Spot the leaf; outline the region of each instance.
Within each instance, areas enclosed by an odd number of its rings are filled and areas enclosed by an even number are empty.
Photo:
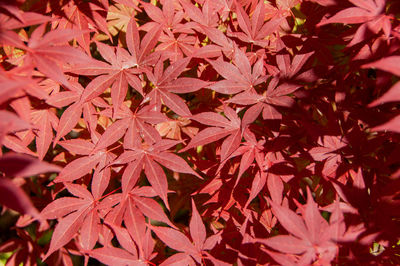
[[[7,132],[11,132],[13,133],[29,129],[31,128],[31,125],[27,122],[22,119],[15,114],[11,112],[3,110],[0,110],[0,127],[3,131],[4,128]]]
[[[150,104],[155,106],[157,110],[160,110],[161,104],[163,103],[180,116],[190,116],[191,114],[189,109],[182,99],[173,93],[183,93],[197,91],[209,83],[192,78],[179,78],[179,75],[183,72],[190,61],[192,57],[186,57],[173,63],[164,70],[163,69],[163,62],[160,58],[155,67],[153,73],[147,72],[149,80],[153,83],[154,89],[146,95],[150,101]]]
[[[282,196],[284,188],[283,182],[279,176],[271,173],[268,173],[267,182],[268,189],[271,195],[272,200],[278,204],[281,204],[282,202]]]
[[[94,198],[97,199],[101,198],[101,197],[108,186],[110,181],[111,175],[111,168],[108,167],[101,170],[99,166],[95,169],[92,179],[91,188],[91,190]]]
[[[112,229],[119,243],[125,250],[129,251],[129,253],[133,254],[134,257],[138,257],[136,249],[136,246],[133,242],[132,244],[132,239],[130,235],[127,230],[125,228],[114,225],[109,224],[108,227],[109,225]]]
[[[59,146],[60,145],[70,152],[79,155],[88,155],[91,153],[95,146],[92,142],[82,139],[68,139],[70,140],[66,140],[59,142]]]
[[[194,244],[199,251],[203,248],[204,243],[206,239],[206,229],[204,225],[200,215],[197,210],[196,206],[193,199],[192,200],[192,214],[191,219],[189,225],[191,237],[192,237]]]
[[[258,171],[255,176],[252,182],[250,193],[249,197],[245,205],[246,206],[257,196],[264,186],[267,180],[267,175],[263,172]]]
[[[226,119],[215,114],[210,114],[207,112],[192,116],[192,119],[197,120],[200,122],[204,122],[205,124],[214,125],[214,127],[209,127],[199,132],[195,137],[191,139],[190,143],[183,149],[179,152],[183,152],[191,148],[196,147],[201,145],[205,145],[223,138],[228,135],[230,136],[225,139],[222,145],[221,152],[221,161],[223,161],[234,151],[238,148],[241,142],[242,137],[240,127],[241,122],[234,110],[227,106],[225,106],[224,111],[230,121]]]
[[[137,208],[131,205],[130,208],[127,208],[125,214],[124,220],[127,228],[130,235],[137,245],[139,250],[139,252],[142,256],[140,257],[143,257],[143,251],[144,243],[143,243],[145,236],[146,230],[146,226],[145,217],[139,212]],[[130,251],[135,248],[129,248],[131,249],[126,250]]]
[[[64,44],[79,34],[79,31],[64,29],[56,29],[48,33],[41,38],[44,32],[45,24],[42,24],[34,31],[29,40],[26,60],[32,60],[41,72],[54,80],[59,82],[67,87],[71,88],[72,86],[66,78],[63,73],[62,67],[65,62],[72,63],[82,63],[89,60],[88,59],[87,55],[81,51]]]
[[[160,266],[167,266],[171,265],[175,266],[184,265],[195,265],[195,263],[192,258],[188,255],[184,253],[177,253],[167,258]]]
[[[397,116],[389,121],[381,125],[377,126],[373,128],[372,129],[372,130],[377,131],[391,131],[399,133],[400,131],[400,126],[399,128],[400,122],[400,115]]]
[[[105,264],[110,265],[120,266],[133,265],[146,265],[146,263],[144,262],[139,261],[137,257],[136,257],[124,250],[119,248],[111,247],[102,247],[104,248],[99,248],[89,251],[88,252],[89,255],[94,258]]]
[[[68,243],[75,235],[78,231],[84,221],[85,217],[89,210],[87,208],[83,208],[79,210],[59,220],[59,221],[53,233],[52,238],[49,249],[46,254],[42,261],[44,261],[53,253]]]
[[[167,183],[165,174],[163,170],[160,166],[153,162],[146,156],[145,157],[145,173],[150,183],[156,192],[161,198],[165,204],[168,209],[169,209],[169,207],[167,195],[168,185]]]
[[[331,23],[339,23],[350,24],[361,23],[365,22],[369,20],[373,14],[367,10],[360,8],[356,7],[352,7],[341,11],[336,14],[328,19],[322,21],[317,25],[320,26]]]
[[[34,124],[37,124],[39,130],[38,135],[36,139],[36,147],[38,154],[40,160],[43,160],[44,156],[45,156],[53,138],[53,134],[51,122],[52,117],[50,116],[55,115],[47,111],[43,111],[39,113],[40,119]],[[56,117],[54,118],[58,120]]]
[[[262,243],[274,249],[283,253],[296,254],[301,254],[307,251],[308,247],[308,243],[305,241],[291,236],[285,235],[279,235],[261,241],[261,244]]]
[[[68,214],[73,212],[77,210],[85,204],[88,204],[88,201],[86,199],[70,197],[63,197],[53,201],[44,208],[41,212],[41,216],[46,219],[55,219],[63,217]]]
[[[241,142],[242,137],[241,132],[241,130],[237,129],[239,130],[235,130],[231,135],[226,138],[222,144],[221,149],[221,158],[222,162],[224,160],[238,148]]]
[[[81,117],[82,113],[82,106],[78,103],[74,103],[65,110],[60,119],[59,124],[57,128],[57,133],[55,138],[53,142],[53,147],[55,146],[58,141],[72,130],[76,125]]]
[[[371,107],[375,107],[375,106],[389,102],[393,102],[400,101],[400,82],[397,82],[396,84],[389,89],[386,93],[376,100],[372,102],[367,106]]]
[[[13,182],[6,178],[0,177],[0,204],[6,207],[14,210],[22,214],[28,214],[37,219],[39,216],[38,212],[31,202],[30,199],[20,187],[16,186]]]
[[[390,57],[386,57],[374,62],[366,64],[361,67],[366,68],[377,68],[391,73],[395,75],[400,76],[400,67],[398,63],[400,59],[400,56],[388,56]]]
[[[222,138],[227,136],[231,132],[227,132],[224,128],[214,127],[210,127],[201,131],[193,138],[191,140],[187,146],[179,152],[183,152],[191,148],[196,147],[201,145],[205,145],[216,141]]]
[[[264,23],[265,17],[265,6],[263,2],[259,2],[256,7],[253,13],[251,19],[247,14],[240,4],[235,1],[236,11],[238,23],[240,28],[244,32],[236,32],[232,34],[237,37],[242,41],[256,44],[262,46],[267,43],[265,39],[267,37],[276,30],[277,30],[283,19],[284,18],[274,18],[269,21]]]
[[[190,254],[197,254],[197,250],[196,249],[185,235],[178,231],[174,229],[166,227],[158,227],[153,226],[151,229],[166,245],[173,249]]]
[[[125,120],[118,120],[110,125],[105,131],[98,141],[95,148],[92,152],[96,152],[108,147],[123,137],[125,133],[128,126]]]
[[[182,158],[172,153],[168,152],[163,152],[156,154],[152,154],[153,159],[173,171],[175,172],[192,174],[200,178],[200,176],[195,172],[192,169]]]
[[[128,24],[127,29],[126,40],[129,51],[132,55],[134,64],[141,66],[145,65],[146,59],[150,52],[154,47],[156,45],[162,30],[161,28],[154,30],[150,31],[145,35],[141,41],[140,41],[138,28],[137,28],[135,20],[132,17]]]
[[[20,154],[10,152],[0,157],[0,171],[4,173],[7,176],[11,177],[15,176],[24,177],[28,177],[42,173],[51,172],[61,172],[61,167],[47,163],[48,162],[43,162],[33,157],[28,155]]]
[[[122,191],[124,192],[128,192],[132,190],[140,176],[140,174],[143,168],[143,164],[142,160],[144,160],[142,158],[138,160],[130,163],[129,163],[124,172],[122,176],[121,182],[122,184]]]
[[[80,234],[82,247],[86,250],[88,250],[93,249],[98,239],[100,232],[101,228],[100,225],[100,219],[98,216],[97,212],[93,211],[91,211],[85,218],[82,225]]]
[[[102,154],[102,153],[99,152],[94,155],[91,156],[87,156],[79,158],[71,162],[66,166],[63,168],[59,175],[54,181],[55,182],[63,182],[72,181],[78,179],[83,176],[91,172],[94,167],[98,164],[101,158]]]
[[[318,206],[313,199],[311,192],[309,188],[307,188],[307,203],[305,206],[305,208],[303,216],[304,220],[309,232],[310,240],[314,243],[321,240],[321,236],[328,228],[328,223],[321,215],[319,211]]]
[[[142,213],[146,216],[152,219],[165,223],[174,228],[176,228],[169,220],[162,208],[157,202],[152,199],[144,198],[143,197],[139,199],[135,197],[135,203]]]
[[[297,237],[301,239],[309,239],[308,232],[306,226],[301,218],[291,210],[285,207],[281,206],[276,203],[272,201],[270,201],[272,208],[274,214],[285,229],[292,234]]]

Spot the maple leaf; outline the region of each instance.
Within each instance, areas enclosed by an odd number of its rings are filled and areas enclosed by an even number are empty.
[[[117,131],[115,135],[114,132],[111,128],[102,135],[97,142],[97,144],[84,140],[76,139],[67,140],[60,143],[60,144],[73,153],[84,156],[74,160],[66,165],[53,182],[70,182],[80,178],[85,175],[91,173],[94,168],[96,167],[95,174],[102,170],[112,162],[115,158],[115,155],[105,149],[104,145],[108,145],[109,142],[113,143],[120,132]],[[118,127],[120,123],[114,123],[112,128]]]
[[[231,35],[238,38],[242,41],[258,45],[263,47],[267,46],[269,42],[266,38],[272,33],[277,30],[284,19],[283,17],[278,18],[274,18],[269,21],[265,23],[264,22],[266,11],[264,2],[260,1],[257,5],[250,20],[250,18],[243,9],[241,5],[235,1],[237,20],[242,32],[232,32]]]
[[[301,2],[301,0],[277,0],[276,3],[276,7],[275,7],[268,3],[267,6],[267,17],[286,17],[293,13],[291,9],[293,8]],[[282,22],[286,24],[285,26],[287,25],[286,20]],[[331,1],[329,0],[324,0],[327,1]]]
[[[158,131],[161,136],[172,139],[178,140],[182,140],[181,132],[182,134],[182,132],[192,138],[198,131],[198,128],[189,126],[187,126],[191,123],[190,120],[185,118],[180,117],[176,120],[172,120],[160,123],[155,126],[156,130]]]
[[[276,48],[278,52],[276,55],[276,60],[278,68],[279,68],[278,75],[281,79],[293,79],[300,71],[307,61],[313,54],[315,52],[301,53],[294,56],[292,60],[290,58],[290,54],[286,51],[285,46],[282,40],[278,36],[278,40],[276,42]],[[305,76],[309,72],[306,72],[301,75]]]
[[[78,31],[63,29],[57,29],[45,34],[45,28],[46,24],[42,24],[33,32],[26,47],[26,54],[24,60],[27,65],[31,64],[38,68],[38,70],[47,76],[69,88],[72,86],[62,72],[66,63],[73,64],[77,64],[85,62],[89,60],[88,56],[80,50],[64,44],[80,33]]]
[[[11,112],[3,110],[1,110],[0,113],[0,144],[2,143],[3,139],[6,135],[10,133],[14,133],[31,129],[32,126],[27,122],[18,117],[17,115]]]
[[[71,255],[83,256],[86,265],[91,258],[108,265],[212,265],[246,265],[276,263],[284,265],[333,264],[354,261],[379,264],[396,264],[398,225],[398,146],[396,142],[400,119],[398,113],[398,44],[400,27],[396,19],[399,4],[395,1],[375,0],[278,0],[272,1],[190,0],[112,0],[12,1],[0,0],[0,104],[0,139],[5,155],[0,157],[0,171],[5,176],[17,175],[13,180],[0,177],[0,186],[5,192],[0,198],[3,205],[27,214],[19,217],[12,230],[18,238],[6,239],[0,246],[0,252],[12,252],[7,264],[35,264],[37,258],[46,258],[49,265],[72,265]],[[51,167],[44,162],[50,160],[65,166],[51,183],[40,176],[27,179],[18,177]],[[42,212],[52,222],[45,227],[43,222],[33,234],[29,231],[37,213],[34,206],[46,206]],[[191,182],[189,174],[198,176],[199,170],[208,178],[203,182]],[[198,147],[183,157],[175,147],[182,142],[184,151]],[[47,247],[42,245],[46,235],[53,232],[53,238]],[[10,155],[8,149],[33,156]],[[307,198],[305,205],[289,201]],[[190,195],[196,195],[200,202],[188,201]],[[374,118],[390,117],[378,124]],[[302,193],[305,184],[314,190]],[[21,192],[22,188],[29,190],[29,198]],[[190,138],[186,143],[182,131]],[[52,153],[47,152],[53,142]],[[383,251],[378,257],[376,249]]]
[[[289,254],[298,255],[298,263],[309,264],[317,260],[320,264],[329,263],[335,258],[338,248],[336,242],[344,233],[345,226],[343,216],[338,208],[339,213],[332,214],[330,224],[322,217],[318,209],[318,205],[313,200],[310,189],[308,189],[307,203],[303,206],[299,205],[299,208],[302,214],[302,218],[288,208],[281,206],[273,201],[270,201],[273,212],[281,224],[291,235],[281,235],[265,239],[259,239],[259,241],[269,247],[282,253]]]
[[[191,59],[190,57],[186,57],[175,62],[169,66],[163,72],[163,61],[159,60],[154,69],[154,73],[147,72],[147,76],[154,86],[154,87],[146,96],[145,101],[150,101],[150,105],[154,105],[157,111],[161,110],[161,106],[162,102],[178,115],[187,117],[191,115],[191,113],[188,107],[181,98],[174,94],[177,93],[185,93],[194,92],[208,85],[209,83],[196,78],[184,77],[178,77],[185,69]]]
[[[205,58],[216,57],[221,57],[221,50],[228,58],[232,58],[235,51],[235,43],[222,32],[218,29],[211,27],[206,27],[200,24],[197,30],[202,33],[206,35],[209,39],[217,45],[211,44],[202,47],[195,51],[193,57]]]
[[[53,128],[56,129],[58,125],[58,119],[56,115],[52,112],[48,110],[38,110],[31,113],[32,118],[32,122],[38,129],[36,140],[36,150],[38,154],[40,160],[42,160],[46,154],[49,147],[53,139]]]
[[[31,202],[30,198],[26,194],[23,189],[17,186],[10,180],[1,176],[0,181],[0,204],[5,207],[16,211],[22,214],[27,214],[39,220],[41,217],[36,209]]]
[[[255,86],[259,85],[267,79],[267,76],[263,75],[263,59],[258,60],[254,66],[252,71],[251,65],[245,53],[236,47],[235,48],[233,57],[235,65],[226,62],[221,59],[214,61],[208,60],[213,67],[225,80],[218,81],[210,86],[209,88],[217,92],[225,94],[235,94],[244,91],[253,91]]]
[[[124,239],[128,239],[128,241],[122,240],[120,236],[119,237],[117,232],[117,237],[119,241],[124,248],[128,250],[132,253],[136,253],[136,249],[133,249],[130,243],[132,242],[136,243],[138,252],[138,257],[142,260],[146,261],[151,259],[152,255],[153,255],[154,243],[151,237],[150,229],[147,228],[144,215],[140,213],[139,209],[135,207],[132,203],[133,197],[129,199],[130,204],[126,208],[124,217],[124,221],[127,226],[127,231],[130,237],[127,237],[126,232]],[[146,201],[140,201],[137,197],[135,201],[142,202],[136,205],[144,209],[141,205],[144,205]],[[153,219],[153,214],[149,218]],[[119,235],[123,235],[120,233]],[[147,211],[144,212],[147,213]]]
[[[332,23],[355,24],[362,24],[357,30],[353,37],[351,41],[347,46],[350,47],[355,45],[360,42],[364,41],[367,36],[368,30],[369,30],[376,34],[381,30],[383,30],[387,38],[390,36],[391,30],[391,24],[390,17],[384,14],[381,14],[385,11],[386,1],[384,0],[362,0],[358,1],[354,0],[348,0],[357,7],[350,7],[340,11],[331,17],[327,19],[323,19],[317,26],[321,26]]]
[[[76,102],[72,104],[65,110],[60,118],[57,128],[57,133],[55,138],[53,142],[53,148],[57,143],[58,141],[72,130],[76,125],[80,119],[81,118],[83,105],[79,102]]]
[[[149,261],[153,256],[154,243],[151,237],[150,230],[146,229],[143,216],[143,226],[131,222],[139,222],[136,220],[127,220],[128,224],[127,229],[114,225],[109,224],[115,234],[118,241],[125,250],[109,246],[88,251],[88,253],[91,257],[95,258],[104,263],[115,265],[128,265],[132,264],[137,265],[148,265],[144,261]],[[139,255],[134,244],[131,243],[139,243],[138,245]],[[140,229],[139,233],[133,229]],[[146,245],[145,247],[141,245],[142,243]],[[141,237],[139,240],[137,236]]]
[[[1,6],[16,17],[15,18],[4,14],[0,12],[0,43],[4,45],[11,45],[23,49],[27,47],[22,41],[20,37],[17,33],[13,31],[19,28],[27,27],[31,25],[39,24],[47,22],[51,19],[50,18],[34,12],[23,12],[19,9],[10,5]]]
[[[400,59],[400,56],[390,56],[381,59],[375,62],[369,63],[362,66],[364,68],[377,68],[394,74],[395,75],[400,76],[400,68],[398,63]],[[398,82],[392,86],[386,93],[376,100],[369,104],[369,107],[373,107],[383,103],[399,101],[400,99],[400,83]]]
[[[32,239],[27,231],[22,229],[16,229],[17,238],[10,239],[2,243],[0,247],[0,252],[4,253],[7,252],[11,252],[15,251],[7,261],[6,264],[30,264],[32,265],[36,263],[36,259],[40,256],[41,251],[37,242],[38,241]]]
[[[83,92],[81,97],[80,102],[87,102],[92,100],[103,93],[111,85],[111,97],[113,102],[114,112],[114,116],[117,114],[126,96],[128,89],[128,84],[132,86],[138,92],[143,95],[141,80],[136,75],[138,72],[132,68],[136,65],[127,51],[119,47],[116,50],[109,46],[100,42],[97,42],[97,48],[104,59],[112,65],[110,65],[100,61],[91,60],[89,63],[81,66],[75,67],[69,71],[76,74],[95,75],[99,75],[89,83]]]
[[[146,186],[142,187],[134,186],[140,175],[142,168],[138,168],[138,164],[132,163],[127,166],[124,172],[122,179],[122,193],[114,194],[107,197],[103,200],[98,209],[108,212],[104,220],[106,224],[112,227],[117,226],[121,226],[122,222],[129,225],[131,238],[137,246],[139,252],[138,256],[143,259],[150,258],[153,247],[151,241],[146,240],[146,227],[145,216],[149,218],[166,224],[176,229],[176,226],[169,220],[160,204],[150,197],[158,196],[152,187]],[[104,235],[105,243],[112,239],[111,231],[106,226]],[[109,207],[116,205],[112,209]]]
[[[151,145],[144,143],[138,147],[134,147],[121,154],[113,164],[125,164],[127,163],[134,164],[134,169],[137,167],[139,175],[143,167],[147,178],[154,190],[161,198],[169,210],[169,206],[167,196],[168,185],[164,171],[159,164],[164,166],[175,172],[191,174],[201,178],[182,158],[166,150],[174,146],[180,141],[168,140],[163,139],[156,143]]]
[[[398,115],[389,121],[385,123],[380,125],[373,128],[372,129],[372,130],[377,131],[387,131],[385,130],[396,132],[400,132],[399,126],[400,124],[400,116]]]
[[[96,201],[92,194],[80,185],[74,184],[65,184],[67,190],[76,197],[65,197],[57,199],[48,205],[42,210],[41,215],[47,219],[58,219],[58,223],[53,233],[49,249],[43,260],[45,260],[54,252],[65,245],[74,237],[77,232],[81,229],[81,243],[84,249],[92,249],[96,244],[100,231],[100,219],[97,212]]]
[[[150,31],[141,39],[140,37],[138,28],[134,19],[132,17],[127,26],[126,39],[127,47],[132,57],[132,63],[139,68],[142,68],[149,65],[154,65],[157,61],[160,55],[159,53],[150,53],[155,47],[157,43],[161,33],[162,29],[160,28]]]
[[[47,172],[58,172],[62,169],[59,166],[53,165],[46,162],[42,162],[35,158],[31,156],[27,155],[9,152],[0,157],[0,171],[7,176],[11,177],[15,176],[22,177],[28,177]]]
[[[224,163],[237,156],[241,156],[241,162],[240,160],[239,170],[236,181],[234,187],[239,183],[240,179],[243,174],[251,165],[255,158],[257,163],[260,170],[263,170],[264,153],[263,152],[264,148],[265,140],[263,139],[259,141],[256,140],[256,136],[247,128],[243,131],[243,136],[246,142],[242,142],[240,147],[239,147],[231,154],[221,163],[218,169],[220,170],[224,165]]]
[[[241,121],[234,110],[225,104],[224,109],[224,113],[227,117],[227,118],[212,112],[205,112],[198,114],[192,116],[191,119],[195,120],[203,124],[210,126],[200,132],[194,136],[186,147],[179,152],[183,152],[195,147],[208,144],[214,142],[227,136],[230,136],[224,140],[221,147],[221,161],[223,161],[237,149],[240,145],[242,137],[241,126]]]
[[[163,54],[163,57],[168,57],[172,63],[184,57],[184,55],[188,56],[192,56],[195,51],[195,46],[197,39],[193,36],[185,34],[180,34],[176,38],[171,31],[167,31],[167,33],[162,33],[159,39],[160,43],[155,50],[155,51]]]
[[[186,26],[180,23],[184,15],[184,11],[180,10],[176,12],[174,2],[173,0],[163,0],[162,10],[156,6],[150,3],[142,2],[141,3],[146,13],[152,20],[147,23],[142,28],[148,32],[150,31],[159,28],[163,29],[165,31],[172,31],[173,33],[180,32],[184,32]]]
[[[71,29],[76,30],[81,33],[76,36],[77,43],[85,50],[87,54],[90,54],[90,48],[91,38],[90,34],[93,29],[97,31],[100,30],[105,33],[109,35],[107,28],[105,16],[106,12],[108,8],[108,3],[104,1],[101,3],[98,1],[87,2],[81,1],[68,1],[65,5],[61,7],[63,15],[58,21],[58,29]]]
[[[275,77],[270,81],[266,90],[260,95],[253,91],[245,91],[236,95],[230,99],[227,100],[227,102],[239,104],[244,105],[253,105],[247,109],[243,117],[242,122],[242,127],[244,128],[255,120],[256,120],[260,113],[262,112],[263,119],[281,119],[282,117],[281,113],[273,106],[291,107],[295,101],[288,95],[298,89],[299,85],[285,83],[278,85],[279,79]]]
[[[161,140],[161,137],[157,130],[156,130],[153,125],[164,122],[169,120],[167,117],[161,113],[155,110],[154,106],[150,105],[142,106],[138,106],[133,112],[123,104],[117,118],[121,118],[119,124],[122,126],[118,128],[121,134],[120,137],[124,135],[123,145],[125,149],[128,149],[140,146],[143,139],[146,143],[153,144]],[[111,117],[111,114],[107,108],[106,110],[102,111],[102,114]]]
[[[132,16],[135,10],[135,8],[138,9],[137,5],[133,4],[132,2],[133,7],[128,5],[126,3],[122,4],[119,4],[111,5],[107,13],[107,21],[108,29],[113,36],[117,35],[120,31],[125,32],[127,31],[127,26],[132,18]]]
[[[337,167],[342,161],[341,152],[348,143],[337,136],[323,136],[318,143],[322,146],[317,147],[313,147],[309,152],[313,159],[317,161],[325,161],[324,167],[322,173],[327,176],[330,176],[336,172]]]
[[[191,25],[190,26],[194,28],[198,28],[200,23],[200,25],[209,27],[213,28],[217,26],[218,24],[218,16],[216,12],[216,5],[210,0],[206,0],[203,4],[201,10],[197,7],[189,2],[184,0],[179,0],[180,3],[184,9],[186,14],[192,21],[197,22],[195,23],[191,23],[191,22],[184,24],[187,26]]]
[[[210,249],[214,247],[217,239],[213,237],[206,238],[206,230],[200,215],[197,210],[195,203],[192,198],[192,216],[189,225],[190,233],[193,243],[193,245],[189,238],[179,231],[171,228],[163,227],[156,227],[152,226],[151,230],[155,232],[156,234],[165,244],[174,249],[185,253],[185,255],[182,254],[173,258],[169,259],[168,263],[183,263],[182,260],[189,264],[194,264],[193,259],[198,263],[202,263],[205,257],[212,260],[216,260],[207,252],[204,250]],[[164,262],[165,266],[167,262]],[[188,259],[188,255],[190,256]]]
[[[400,67],[398,63],[400,59],[400,56],[392,55],[394,56],[391,56],[385,57],[377,61],[363,65],[362,67],[365,68],[376,68],[389,72],[393,73],[395,75],[400,76]]]

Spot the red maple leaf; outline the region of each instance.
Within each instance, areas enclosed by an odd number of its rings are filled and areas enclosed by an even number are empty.
[[[288,208],[281,206],[273,201],[270,201],[273,213],[281,224],[291,235],[282,235],[276,236],[266,239],[259,239],[260,242],[273,249],[282,253],[281,255],[274,252],[268,252],[276,261],[281,262],[280,258],[293,262],[290,264],[310,264],[316,261],[323,264],[330,263],[335,257],[338,250],[338,246],[336,242],[344,235],[346,227],[343,215],[339,207],[339,202],[336,203],[337,207],[331,216],[329,224],[321,215],[318,209],[318,205],[314,201],[310,190],[308,189],[307,204],[303,206],[298,204],[302,215],[302,219],[294,212]]]
[[[190,116],[191,114],[190,110],[183,100],[174,93],[185,93],[194,92],[208,85],[208,82],[196,78],[184,77],[179,77],[189,63],[191,59],[190,57],[186,57],[175,62],[163,70],[163,61],[160,59],[154,68],[154,72],[146,72],[148,78],[155,87],[146,95],[145,101],[150,101],[150,104],[155,106],[155,110],[160,111],[161,109],[162,102],[178,115],[183,116]]]
[[[233,109],[226,105],[224,107],[224,113],[227,118],[226,118],[221,115],[211,112],[205,112],[198,114],[192,116],[191,119],[195,120],[203,124],[210,126],[196,134],[185,148],[179,152],[183,152],[190,149],[201,145],[205,145],[214,142],[227,136],[230,136],[224,140],[221,147],[221,161],[223,161],[236,150],[239,146],[241,142],[242,136],[241,120]]]
[[[64,197],[56,200],[49,204],[46,208],[42,210],[41,215],[47,219],[59,219],[58,223],[53,233],[49,249],[46,255],[43,259],[44,260],[54,252],[64,246],[74,237],[77,232],[81,229],[81,244],[84,249],[92,249],[96,244],[100,231],[100,219],[97,208],[97,201],[90,192],[80,185],[74,184],[65,184],[68,191],[76,197]]]
[[[355,24],[362,24],[357,30],[348,46],[352,46],[365,40],[368,35],[368,31],[371,31],[376,34],[382,29],[387,39],[391,33],[391,17],[384,14],[386,5],[386,0],[364,0],[360,1],[356,0],[347,0],[356,6],[347,8],[340,11],[331,17],[327,19],[323,19],[317,26],[321,26],[332,23]]]
[[[165,173],[159,164],[164,166],[175,172],[191,174],[201,178],[197,173],[193,171],[191,167],[187,164],[185,160],[173,153],[166,151],[170,148],[179,143],[179,141],[163,139],[156,143],[150,145],[147,143],[143,143],[139,146],[133,147],[121,154],[113,164],[124,164],[129,163],[129,170],[135,172],[135,175],[130,174],[131,178],[137,179],[143,167],[147,178],[154,190],[161,198],[169,210],[169,206],[167,196],[168,185]],[[131,184],[129,187],[133,186],[137,182],[130,183],[133,181],[126,181]]]
[[[236,8],[237,20],[242,32],[232,32],[231,35],[238,38],[242,41],[247,42],[258,45],[263,47],[268,46],[269,42],[266,38],[272,33],[277,30],[282,22],[286,18],[282,17],[274,18],[265,23],[265,18],[266,10],[264,2],[259,2],[256,7],[251,18],[251,20],[240,4],[236,2]]]

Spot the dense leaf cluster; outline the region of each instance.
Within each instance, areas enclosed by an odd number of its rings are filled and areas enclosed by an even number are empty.
[[[1,217],[8,234],[1,233],[0,251],[7,259],[8,265],[25,264],[72,265],[101,263],[111,265],[311,265],[355,263],[399,264],[400,208],[399,134],[400,130],[400,2],[388,0],[110,0],[22,0],[14,1],[0,0],[0,142],[2,149],[0,160],[0,201],[3,211]],[[16,218],[7,225],[4,216]]]

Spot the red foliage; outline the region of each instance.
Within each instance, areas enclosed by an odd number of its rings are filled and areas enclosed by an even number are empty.
[[[0,0],[0,121],[0,143],[3,147],[0,159],[0,200],[4,216],[12,209],[21,214],[8,233],[1,232],[0,252],[10,252],[9,265],[45,263],[49,265],[63,265],[104,263],[110,265],[260,265],[279,263],[283,265],[321,265],[353,263],[399,264],[400,212],[399,128],[400,74],[400,2],[392,0],[280,0],[270,1],[222,0],[159,0],[149,1],[106,0],[88,1],[80,0],[14,1]]]

